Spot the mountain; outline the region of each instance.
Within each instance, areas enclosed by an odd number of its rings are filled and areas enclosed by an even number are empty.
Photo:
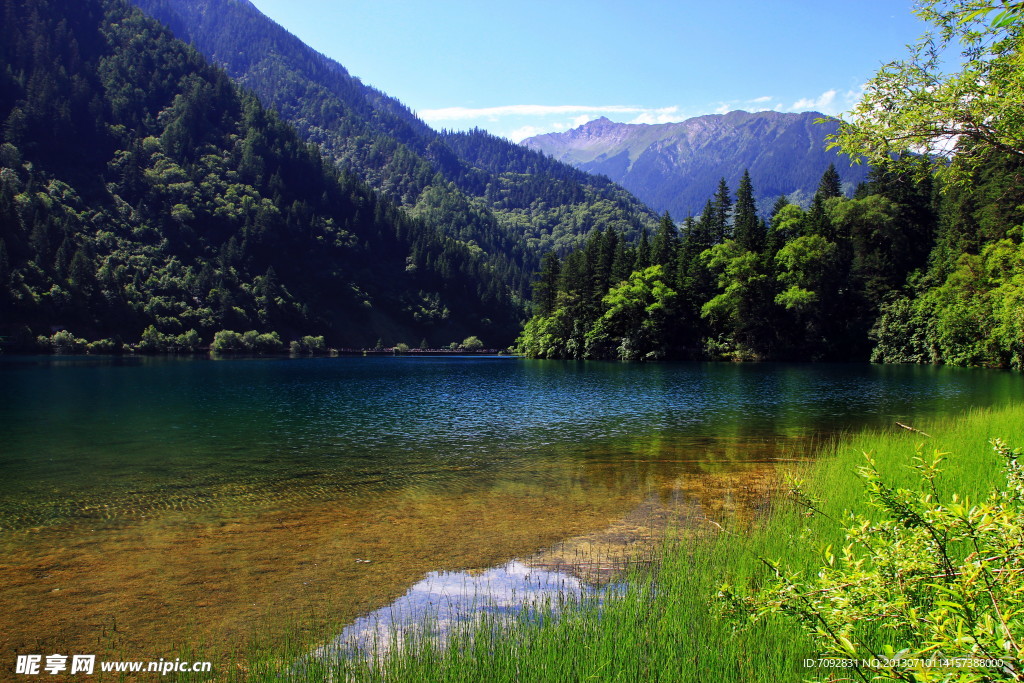
[[[521,144],[591,173],[602,174],[629,190],[659,213],[667,210],[677,219],[699,214],[707,199],[713,194],[721,177],[735,188],[745,168],[749,171],[760,210],[765,213],[779,196],[787,195],[793,203],[807,206],[822,175],[832,162],[839,171],[847,194],[867,176],[868,169],[826,150],[826,136],[836,131],[837,122],[815,123],[824,116],[816,112],[794,113],[734,111],[728,114],[700,116],[682,122],[650,125],[615,123],[603,117],[566,132],[545,134],[523,140]]]
[[[243,0],[131,0],[223,68],[237,82],[257,95],[266,106],[276,109],[306,140],[317,143],[328,158],[445,234],[481,251],[491,268],[524,297],[541,256],[551,249],[566,251],[579,245],[592,228],[615,228],[630,237],[656,224],[656,216],[641,202],[616,184],[479,130],[464,132],[434,131],[397,100],[361,82],[338,63],[316,52]]]
[[[324,336],[331,345],[369,346],[376,341],[442,344],[474,334],[495,345],[508,344],[518,326],[522,308],[482,252],[421,217],[414,216],[322,157],[320,149],[302,140],[293,128],[156,21],[121,0],[7,0],[0,16],[0,271],[0,335],[21,344],[62,329],[102,343],[94,348],[114,351],[127,342],[152,351],[208,345],[219,330],[252,331],[251,340],[271,349],[305,336]]]

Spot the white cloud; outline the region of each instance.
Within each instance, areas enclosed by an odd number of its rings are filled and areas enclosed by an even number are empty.
[[[525,138],[544,133],[562,131],[578,127],[602,116],[607,116],[618,121],[654,124],[681,121],[685,119],[678,106],[658,107],[646,107],[631,105],[602,105],[596,106],[574,105],[532,105],[521,104],[490,107],[450,107],[425,110],[418,112],[419,117],[432,125],[456,128],[484,127],[493,133],[517,142]]]
[[[712,113],[719,114],[726,114],[733,111],[740,110],[751,112],[759,112],[774,109],[780,109],[782,105],[777,103],[774,107],[768,104],[774,99],[772,96],[761,96],[753,98],[728,100],[720,102],[713,108]]]
[[[682,121],[685,117],[681,116],[679,112],[679,106],[667,107],[647,110],[642,112],[628,123],[641,124],[661,124]]]
[[[315,649],[311,654],[312,659],[333,660],[374,651],[387,652],[393,644],[400,649],[408,636],[423,635],[429,623],[429,634],[443,644],[452,635],[481,622],[488,615],[495,619],[513,621],[526,611],[549,605],[556,610],[559,605],[567,606],[589,595],[601,596],[615,589],[594,589],[568,573],[532,567],[520,561],[514,560],[505,565],[488,569],[482,572],[431,572],[388,606],[358,618],[343,629],[334,640]]]
[[[487,119],[494,121],[504,117],[531,117],[535,118],[566,115],[576,115],[572,120],[574,126],[579,126],[602,115],[631,114],[637,115],[638,122],[659,123],[682,120],[678,106],[656,108],[627,105],[607,105],[595,106],[573,105],[529,105],[522,104],[491,107],[451,107],[425,110],[418,112],[420,118],[430,123],[437,122],[462,121],[477,119]]]
[[[568,105],[517,104],[489,107],[449,107],[430,109],[419,112],[420,117],[433,126],[454,129],[483,128],[516,142],[540,134],[563,131],[581,126],[601,116],[632,124],[661,124],[683,121],[689,118],[710,113],[726,114],[734,110],[792,112],[815,110],[827,115],[839,115],[850,110],[863,94],[863,86],[848,88],[827,90],[816,96],[798,98],[790,104],[776,96],[768,95],[745,97],[710,103],[703,107],[673,105],[662,107],[647,107],[635,105]]]
[[[485,117],[492,118],[511,116],[530,116],[534,117],[554,115],[566,115],[588,113],[640,113],[653,110],[644,107],[615,105],[592,106],[576,105],[540,105],[519,104],[502,106],[473,108],[469,107],[451,107],[425,110],[418,112],[419,117],[427,122],[477,119]]]
[[[825,92],[816,98],[802,98],[793,103],[790,109],[799,110],[819,110],[825,113],[834,113],[830,110],[838,92],[834,89]]]
[[[550,126],[541,126],[525,125],[511,131],[505,136],[512,141],[517,143],[526,138],[550,132],[557,132],[565,129],[565,127],[557,124]]]

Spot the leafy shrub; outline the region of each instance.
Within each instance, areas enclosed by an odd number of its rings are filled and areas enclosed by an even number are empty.
[[[240,334],[230,330],[221,330],[214,335],[211,351],[215,353],[274,353],[282,351],[283,345],[277,332],[259,333],[253,329]]]
[[[145,353],[156,353],[168,351],[173,339],[172,336],[159,332],[154,325],[149,325],[142,334],[138,346],[139,351]]]
[[[809,631],[822,656],[848,662],[844,672],[864,680],[947,681],[1020,680],[1020,640],[1024,625],[1024,470],[1019,463],[1021,449],[1012,450],[996,439],[994,449],[1003,458],[1007,486],[992,492],[986,501],[975,503],[954,495],[946,501],[936,485],[943,454],[936,452],[928,463],[919,452],[916,460],[920,490],[894,489],[881,480],[874,459],[859,471],[865,481],[869,504],[882,513],[880,521],[854,515],[843,525],[849,544],[835,553],[831,546],[823,550],[825,563],[815,577],[806,577],[764,558],[775,578],[754,595],[742,596],[728,584],[719,592],[729,611],[756,620],[775,613],[793,616]],[[819,503],[806,496],[798,483],[793,494],[813,514],[822,512]]]
[[[86,345],[86,351],[90,354],[108,354],[119,353],[121,350],[121,344],[111,339],[103,339],[90,342]]]
[[[258,353],[276,353],[281,351],[283,345],[277,332],[273,332],[258,334],[256,337],[252,347],[252,350]]]
[[[244,344],[242,335],[236,332],[229,330],[221,330],[215,333],[211,347],[211,351],[215,353],[229,353],[244,352],[246,349]]]
[[[476,336],[470,336],[463,340],[460,346],[460,348],[466,351],[477,351],[483,348],[484,346],[483,342]]]
[[[327,349],[324,337],[322,336],[303,336],[301,341],[305,348],[309,350],[309,352],[316,354],[325,352]]]
[[[76,338],[69,330],[59,330],[50,337],[40,335],[37,339],[37,346],[42,350],[65,354],[83,352],[86,348],[87,340],[80,338]]]
[[[177,350],[187,352],[194,352],[199,350],[202,343],[200,335],[196,330],[191,329],[186,332],[181,334],[176,337],[175,342]]]
[[[324,336],[312,336],[306,335],[299,340],[290,342],[290,352],[294,355],[318,355],[326,353],[327,349]]]

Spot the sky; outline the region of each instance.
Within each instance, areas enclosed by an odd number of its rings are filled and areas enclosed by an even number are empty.
[[[341,63],[352,75],[406,104],[433,128],[459,130],[477,127],[516,141],[534,134],[567,130],[601,116],[626,123],[662,123],[733,110],[816,111],[837,116],[855,104],[864,84],[883,63],[901,57],[927,27],[911,13],[912,0],[633,0],[629,2],[561,0],[251,0],[261,11],[317,50]]]

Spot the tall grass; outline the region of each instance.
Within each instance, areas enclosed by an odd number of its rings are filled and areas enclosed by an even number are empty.
[[[822,563],[822,547],[843,545],[845,533],[833,522],[851,511],[870,516],[856,469],[870,452],[888,483],[909,488],[917,485],[915,473],[909,466],[920,448],[929,456],[934,450],[948,453],[940,488],[979,499],[1001,483],[1000,464],[988,442],[998,436],[1012,445],[1024,445],[1024,405],[974,411],[959,418],[913,425],[919,432],[897,428],[856,433],[842,439],[813,462],[795,466],[794,474],[807,480],[806,490],[821,502],[822,515],[807,516],[805,510],[782,497],[754,528],[723,519],[720,533],[698,533],[698,520],[686,520],[667,539],[656,561],[634,569],[621,593],[576,607],[512,620],[483,620],[474,627],[450,635],[447,647],[440,648],[428,641],[409,639],[377,659],[310,660],[297,644],[260,651],[237,677],[244,680],[440,681],[799,681],[811,674],[801,662],[817,654],[800,626],[780,615],[745,626],[721,615],[716,595],[723,581],[754,588],[769,575],[760,557],[778,560],[792,569],[813,573]]]

